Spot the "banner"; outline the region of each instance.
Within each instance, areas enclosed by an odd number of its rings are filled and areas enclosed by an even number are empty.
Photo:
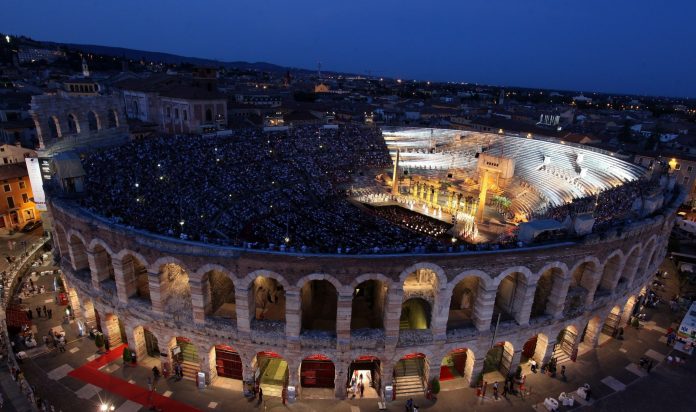
[[[26,164],[33,195],[33,200],[36,205],[36,209],[40,211],[47,211],[45,195],[43,188],[43,182],[41,169],[39,159],[37,158],[25,158]]]

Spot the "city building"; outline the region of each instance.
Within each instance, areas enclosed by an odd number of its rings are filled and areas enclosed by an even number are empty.
[[[26,223],[42,219],[33,200],[31,185],[29,180],[26,166],[23,159],[19,162],[0,166],[0,182],[2,185],[2,198],[0,201],[0,233],[6,234],[21,229]],[[2,145],[1,149],[7,145]]]

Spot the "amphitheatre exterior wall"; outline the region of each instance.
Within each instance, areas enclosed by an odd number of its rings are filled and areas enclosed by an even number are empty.
[[[171,349],[177,337],[186,337],[197,347],[201,369],[211,381],[216,378],[214,345],[233,345],[242,359],[244,379],[251,379],[256,365],[254,357],[260,351],[274,351],[289,363],[289,384],[298,386],[301,360],[313,354],[321,354],[330,358],[336,366],[335,394],[343,398],[350,362],[361,356],[374,356],[380,359],[382,385],[391,384],[394,367],[403,356],[414,353],[424,354],[429,365],[424,377],[438,376],[442,359],[455,349],[467,348],[469,355],[465,384],[474,384],[495,334],[495,342],[508,342],[513,348],[512,369],[520,363],[523,345],[532,337],[547,343],[535,351],[536,361],[542,362],[550,358],[559,333],[568,326],[578,332],[587,327],[584,344],[594,348],[608,314],[618,305],[622,321],[626,322],[637,298],[664,257],[678,199],[660,215],[575,242],[499,251],[413,255],[307,255],[227,248],[171,239],[118,226],[60,199],[53,199],[49,204],[55,220],[54,238],[75,307],[83,319],[94,319],[93,308],[99,313],[103,324],[108,316],[116,316],[124,324],[129,345],[139,352],[143,351],[141,328],[145,328],[157,338],[163,365],[171,369]],[[328,280],[337,290],[337,324],[334,337],[317,336],[301,331],[301,288],[308,280]],[[420,270],[428,270],[435,275],[430,329],[412,334],[399,330],[401,307],[405,297],[404,282],[409,275]],[[383,330],[367,338],[354,335],[350,328],[351,306],[354,290],[361,282],[369,279],[378,280],[387,288]],[[270,329],[258,329],[252,321],[253,301],[250,292],[254,278],[259,275],[275,278],[285,291],[285,320]],[[236,300],[236,320],[224,324],[206,317],[206,273],[217,269],[233,281]],[[479,285],[473,310],[473,327],[452,330],[447,328],[452,293],[456,285],[467,276],[479,277]],[[163,302],[170,291],[160,270],[165,263],[176,263],[187,272],[193,313],[174,315],[163,310]],[[494,305],[499,286],[507,275],[519,274],[519,305],[515,320],[504,321],[494,333]],[[127,256],[134,256],[147,268],[151,303],[132,298],[127,291]],[[536,283],[542,275],[554,267],[558,272],[547,306],[547,315],[532,318],[530,314]],[[575,313],[563,312],[575,272],[581,274],[588,296]],[[102,286],[107,259],[99,258],[106,252],[114,268],[115,289]],[[89,265],[85,268],[83,255],[88,257]]]

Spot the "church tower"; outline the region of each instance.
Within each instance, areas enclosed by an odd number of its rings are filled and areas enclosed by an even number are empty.
[[[82,63],[82,73],[85,78],[89,77],[90,75],[89,69],[86,61],[83,56]]]

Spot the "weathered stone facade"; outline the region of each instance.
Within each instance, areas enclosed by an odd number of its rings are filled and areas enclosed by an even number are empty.
[[[467,350],[464,384],[471,384],[482,369],[493,335],[495,310],[508,311],[510,318],[500,322],[495,338],[512,354],[510,370],[520,362],[523,345],[534,336],[537,340],[534,356],[538,362],[548,361],[560,332],[567,328],[575,333],[586,328],[584,343],[595,346],[603,324],[612,310],[626,323],[641,290],[649,281],[665,255],[668,238],[674,221],[674,210],[681,200],[679,196],[658,215],[618,229],[586,237],[582,241],[498,251],[412,255],[307,255],[222,247],[168,238],[116,225],[58,198],[49,202],[55,221],[54,237],[69,287],[77,292],[73,306],[81,308],[80,317],[92,320],[95,308],[102,322],[115,316],[123,323],[129,346],[144,357],[143,329],[156,336],[164,363],[171,362],[170,350],[178,336],[188,338],[197,349],[201,369],[211,381],[216,378],[214,345],[231,345],[241,356],[245,380],[253,377],[256,353],[267,350],[279,354],[289,363],[289,385],[299,386],[299,368],[304,358],[318,353],[331,359],[335,366],[335,396],[343,397],[350,362],[362,356],[374,356],[380,360],[382,386],[392,383],[392,371],[401,358],[412,353],[424,354],[429,365],[425,376],[439,376],[441,359],[456,349]],[[310,297],[302,288],[311,280],[328,281],[336,291],[335,333],[307,333],[303,328],[303,300]],[[350,330],[356,288],[371,280],[377,282],[372,305],[382,328]],[[407,299],[421,299],[431,306],[429,323],[426,329],[400,330],[402,306]],[[213,317],[213,310],[227,302],[235,304],[232,320]],[[448,326],[452,312],[459,310],[470,318],[470,326]],[[269,302],[285,302],[282,311],[264,318],[266,295]],[[173,312],[166,307],[174,295],[189,300]],[[138,276],[148,281],[136,293]],[[232,281],[225,286],[220,273]],[[213,284],[225,291],[210,291]],[[265,279],[261,290],[256,279]]]

